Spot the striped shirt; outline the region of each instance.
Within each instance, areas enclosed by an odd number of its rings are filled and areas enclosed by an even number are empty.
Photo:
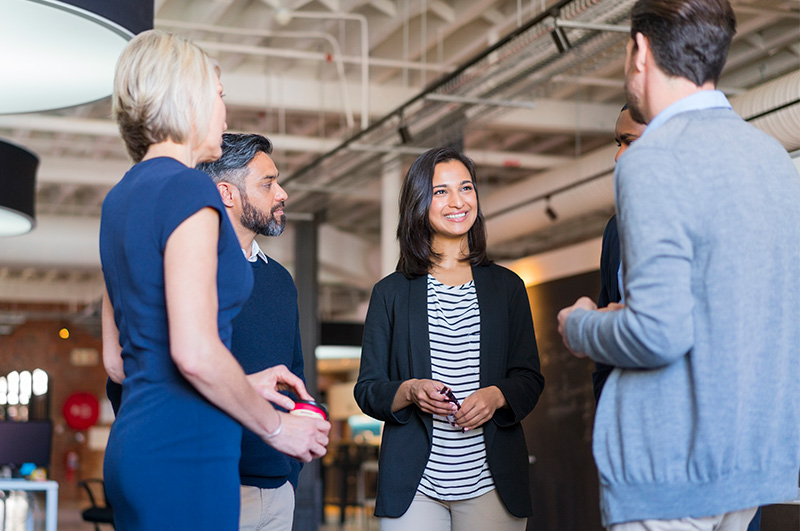
[[[446,286],[428,274],[427,287],[427,304],[432,377],[450,387],[460,402],[480,388],[480,315],[474,281],[458,286]],[[460,428],[451,426],[446,417],[433,415],[433,436],[431,453],[417,491],[433,498],[448,501],[463,500],[477,497],[494,489],[494,482],[488,467],[483,429],[479,428],[462,433]]]

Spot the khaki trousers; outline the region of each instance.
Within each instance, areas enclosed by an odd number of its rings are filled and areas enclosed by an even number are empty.
[[[265,489],[249,486],[241,486],[240,531],[291,531],[292,527],[295,502],[295,494],[291,483],[287,482],[277,489]]]
[[[400,518],[380,518],[380,531],[420,531],[424,530],[439,531],[524,531],[527,524],[527,518],[517,518],[510,514],[501,501],[495,489],[483,495],[472,499],[451,502],[436,500],[417,492],[408,510]]]

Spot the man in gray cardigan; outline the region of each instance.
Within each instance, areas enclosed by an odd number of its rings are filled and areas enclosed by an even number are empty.
[[[601,313],[587,297],[558,313],[559,328],[570,351],[616,367],[608,378],[596,414],[593,451],[600,475],[602,520],[612,531],[708,529],[745,530],[757,506],[796,498],[800,465],[800,202],[800,178],[784,148],[737,116],[716,86],[735,28],[735,18],[727,0],[640,0],[634,5],[625,68],[628,103],[649,125],[638,141],[619,160],[615,175],[626,306]]]

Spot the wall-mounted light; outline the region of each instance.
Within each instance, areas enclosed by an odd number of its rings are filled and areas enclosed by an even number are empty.
[[[128,41],[136,34],[153,27],[153,0],[139,0],[112,1],[104,0],[3,0],[0,4],[0,17],[3,21],[3,30],[0,34],[0,102],[0,114],[33,112],[68,107],[103,99],[112,93],[113,73],[117,59]]]
[[[31,230],[35,225],[35,202],[36,172],[39,162],[38,156],[22,147],[0,140],[0,236],[15,236],[23,234]]]

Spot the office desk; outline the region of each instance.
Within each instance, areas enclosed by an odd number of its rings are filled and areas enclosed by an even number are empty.
[[[52,480],[44,481],[31,481],[23,479],[0,479],[0,491],[46,491],[45,524],[45,531],[57,531],[58,498],[58,483]]]

